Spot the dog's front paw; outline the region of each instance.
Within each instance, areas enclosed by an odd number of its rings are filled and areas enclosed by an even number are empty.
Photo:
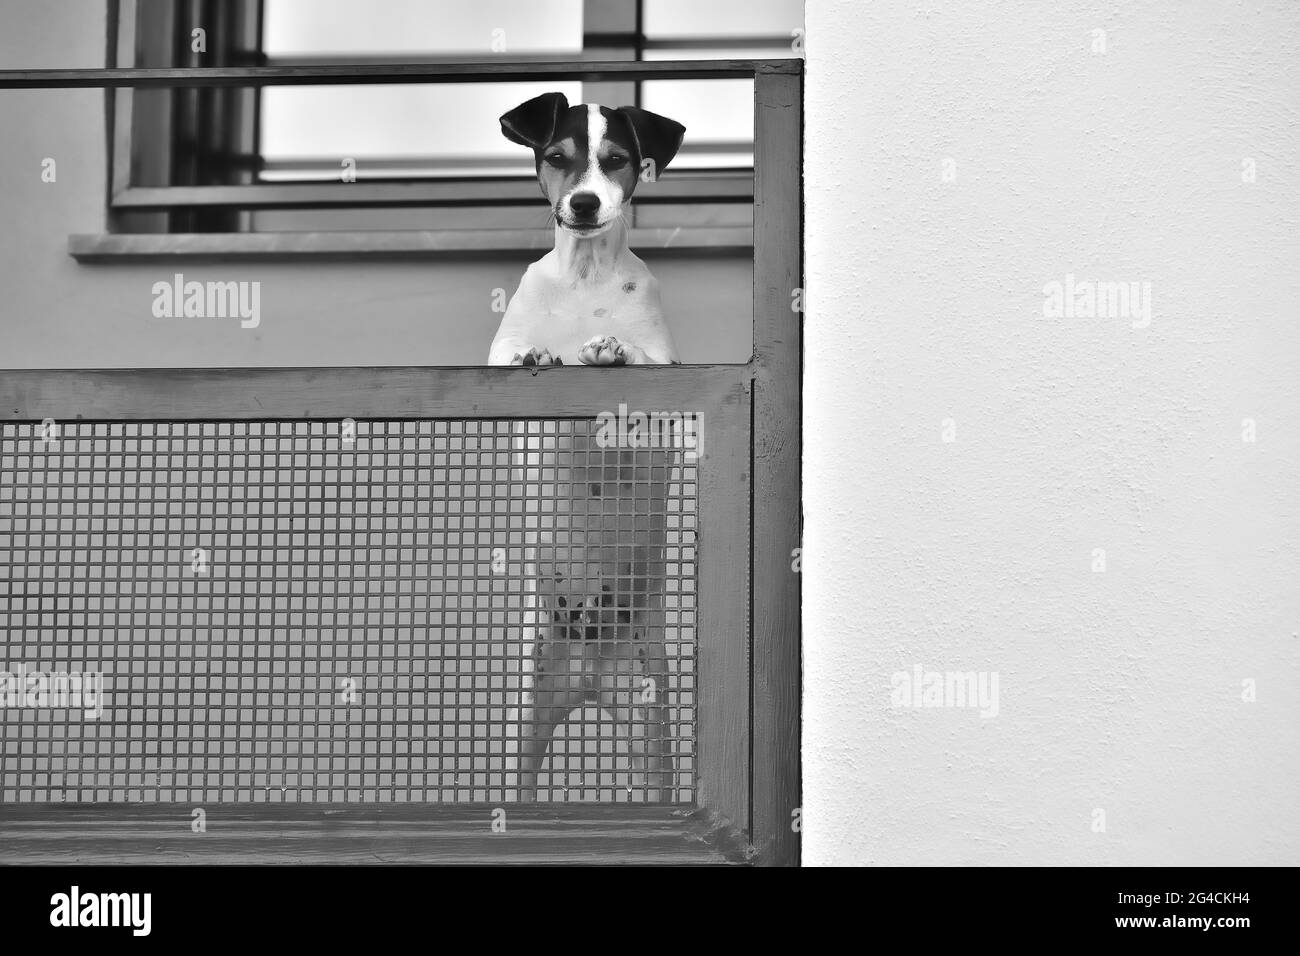
[[[633,360],[633,347],[626,345],[613,336],[596,336],[583,345],[579,352],[579,358],[586,365],[620,366],[627,364]]]
[[[512,357],[511,365],[538,366],[563,365],[562,359],[558,355],[552,356],[548,349],[531,348],[524,354],[517,353]]]

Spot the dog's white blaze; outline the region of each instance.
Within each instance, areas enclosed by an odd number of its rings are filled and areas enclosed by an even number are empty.
[[[599,148],[607,133],[607,123],[599,105],[588,104],[588,163],[583,175],[565,199],[566,213],[572,214],[570,199],[577,192],[593,192],[600,201],[600,210],[596,220],[602,226],[618,215],[623,198],[621,187],[606,176],[599,164]]]

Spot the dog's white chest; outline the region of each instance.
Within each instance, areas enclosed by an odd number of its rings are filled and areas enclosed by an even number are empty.
[[[595,336],[611,335],[635,343],[659,338],[660,319],[650,286],[653,280],[646,269],[619,271],[594,281],[573,278],[565,275],[528,277],[537,280],[538,288],[534,290],[540,306],[534,314],[535,329],[530,330],[567,364],[577,364],[579,350]]]
[[[557,247],[527,269],[494,338],[489,357],[491,364],[530,364],[525,356],[548,354],[544,364],[555,358],[567,365],[606,364],[592,349],[605,347],[593,343],[614,343],[626,364],[671,364],[679,361],[660,298],[659,284],[644,263],[627,249],[625,226],[612,234],[578,242],[557,232]]]

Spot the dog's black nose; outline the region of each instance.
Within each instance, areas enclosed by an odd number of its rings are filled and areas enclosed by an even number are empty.
[[[600,207],[600,198],[593,192],[580,192],[574,194],[570,199],[570,206],[575,216],[582,218],[593,218]]]

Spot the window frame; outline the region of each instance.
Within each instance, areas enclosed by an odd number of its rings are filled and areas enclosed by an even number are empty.
[[[384,236],[379,245],[398,255],[427,257],[457,254],[460,238],[467,253],[513,255],[537,249],[537,230],[516,224],[534,221],[539,196],[532,176],[367,179],[345,184],[327,181],[263,182],[257,176],[260,95],[255,87],[210,87],[196,92],[177,85],[172,92],[189,100],[192,108],[127,86],[109,92],[110,185],[107,202],[107,236],[73,236],[69,252],[82,262],[108,262],[117,259],[206,257],[280,259],[349,255],[368,247],[363,237]],[[345,70],[384,69],[397,65],[390,57],[361,64],[319,58],[270,60],[261,52],[262,0],[112,0],[109,12],[111,67],[220,69],[253,66],[293,70],[329,67]],[[642,0],[584,0],[584,51],[562,62],[554,57],[483,58],[465,66],[487,72],[510,62],[524,68],[497,79],[535,80],[550,67],[578,64],[607,68],[583,78],[585,98],[597,101],[639,103],[641,80],[652,78],[742,78],[734,66],[755,61],[641,61],[645,50],[733,46],[769,42],[777,38],[653,40],[642,35]],[[732,255],[753,250],[753,228],[724,210],[754,203],[754,177],[751,169],[672,169],[661,181],[641,186],[631,212],[632,245],[679,255]],[[347,228],[347,211],[385,209],[453,208],[508,218],[502,228],[373,231]],[[333,219],[327,227],[256,232],[253,218],[264,211],[324,211]],[[195,183],[184,145],[186,136],[205,144],[214,155],[236,157],[215,172],[230,181]],[[216,24],[208,33],[209,52],[201,58],[182,48],[186,24],[203,21]],[[663,206],[674,228],[662,228],[665,215],[637,215],[638,208]],[[432,67],[462,64],[450,58],[430,57],[415,62]],[[193,114],[202,114],[192,129],[179,130],[176,124]],[[148,236],[184,236],[178,243],[151,241]],[[556,79],[579,79],[571,73],[554,75]],[[641,67],[633,75],[617,67]]]

